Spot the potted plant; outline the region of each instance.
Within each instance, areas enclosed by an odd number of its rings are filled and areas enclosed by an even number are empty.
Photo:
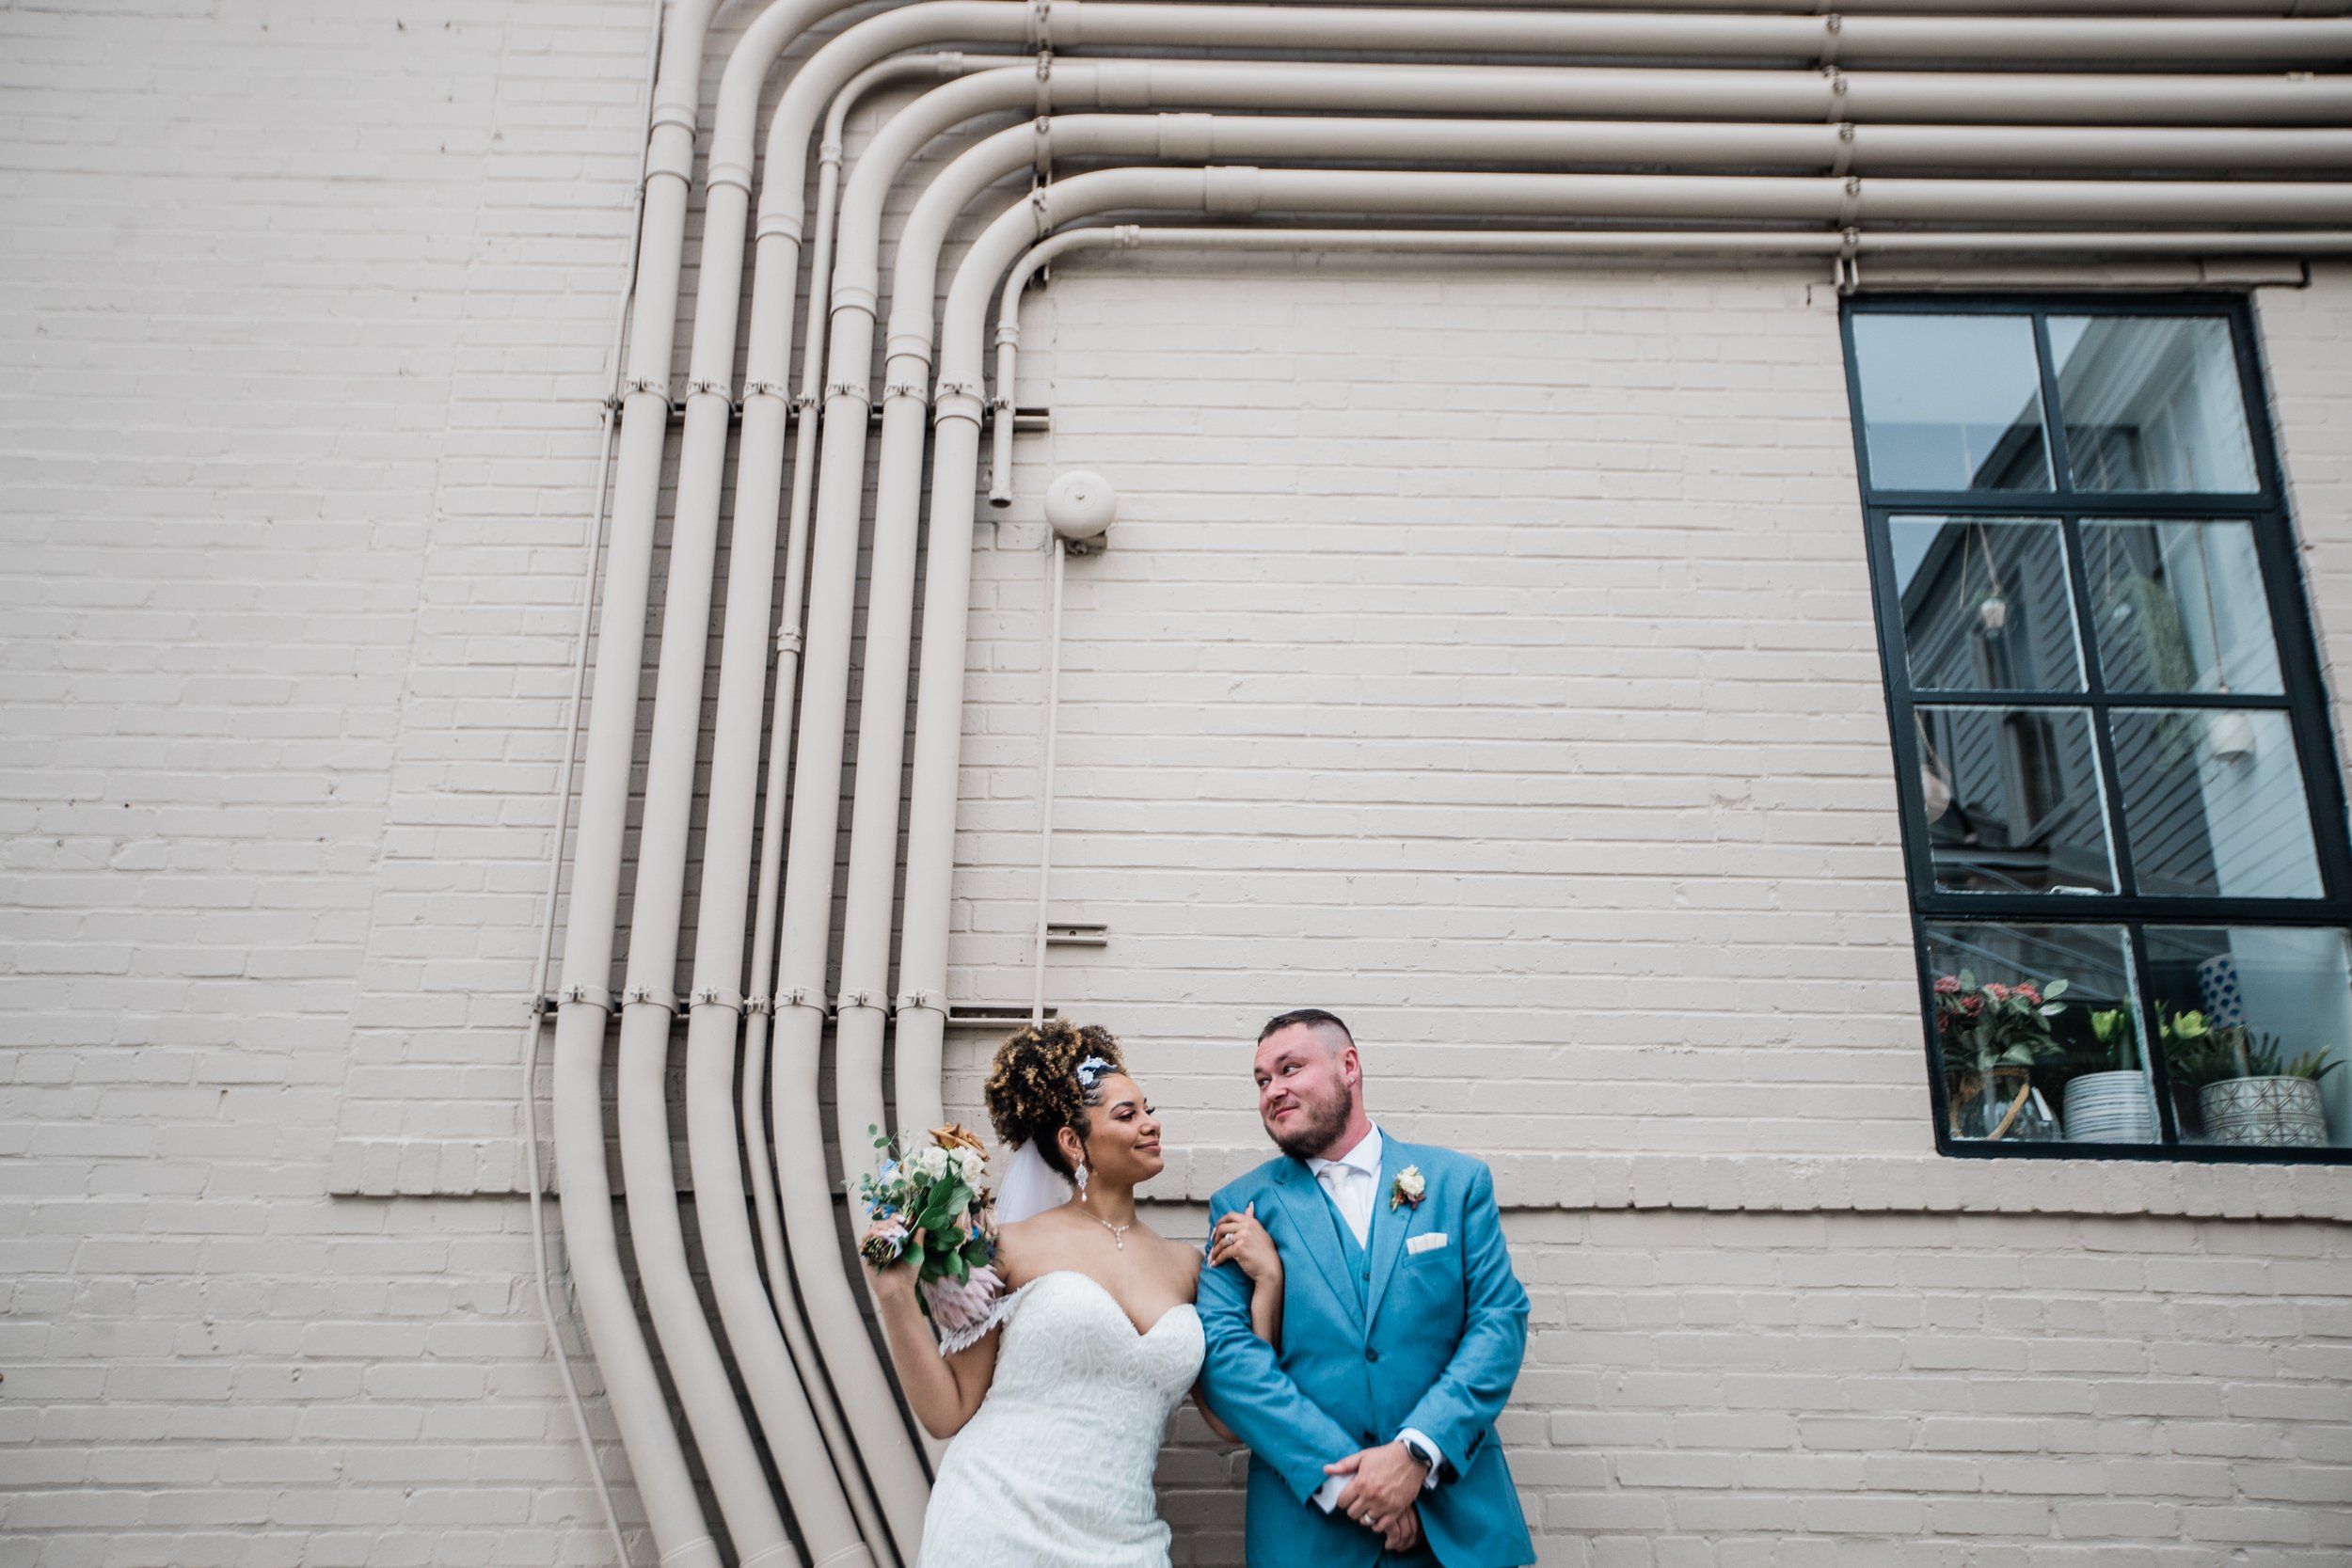
[[[2157,1118],[2148,1079],[2137,1062],[2136,1035],[2128,1009],[2121,1006],[2090,1012],[2089,1022],[2097,1048],[2083,1069],[2066,1083],[2063,1099],[2063,1124],[2068,1141],[2112,1143],[2153,1143],[2157,1137]]]
[[[2056,999],[2069,988],[2062,977],[2041,988],[2032,983],[1980,985],[1968,970],[1934,981],[1935,1009],[1940,1052],[1947,1080],[1950,1132],[1956,1137],[1987,1141],[2051,1142],[2060,1137],[2060,1124],[2033,1086],[2033,1067],[2063,1053],[2052,1034],[2050,1022],[2063,1007]]]
[[[2326,1048],[2282,1060],[2282,1047],[2275,1036],[2254,1036],[2243,1024],[2214,1032],[2228,1036],[2234,1072],[2201,1085],[2199,1099],[2205,1132],[2216,1144],[2266,1147],[2318,1147],[2328,1143],[2324,1108],[2318,1086],[2321,1079],[2344,1064]]]
[[[2211,1024],[2203,1011],[2170,1012],[2161,1001],[2156,1007],[2157,1023],[2176,1121],[2184,1139],[2202,1138],[2205,1131],[2200,1097],[2203,1086],[2237,1075],[2233,1039],[2243,1026]]]

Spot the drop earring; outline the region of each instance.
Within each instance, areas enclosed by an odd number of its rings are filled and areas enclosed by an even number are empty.
[[[1082,1160],[1074,1167],[1073,1180],[1078,1199],[1083,1204],[1086,1196],[1088,1183],[1088,1172],[1086,1164]]]

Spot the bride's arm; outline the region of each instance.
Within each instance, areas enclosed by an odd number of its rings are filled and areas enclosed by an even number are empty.
[[[943,1354],[916,1298],[915,1269],[903,1263],[878,1271],[866,1265],[892,1359],[911,1408],[930,1436],[944,1440],[956,1434],[977,1411],[991,1383],[1000,1336],[993,1326],[970,1345],[951,1354]]]

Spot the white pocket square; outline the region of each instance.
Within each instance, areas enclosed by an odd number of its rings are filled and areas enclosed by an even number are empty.
[[[1416,1255],[1446,1247],[1450,1242],[1447,1233],[1432,1232],[1406,1238],[1406,1247],[1408,1255]]]

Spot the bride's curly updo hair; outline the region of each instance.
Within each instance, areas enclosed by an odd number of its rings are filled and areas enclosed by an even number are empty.
[[[1058,1141],[1057,1133],[1067,1126],[1085,1137],[1087,1108],[1101,1101],[1101,1090],[1082,1080],[1079,1068],[1089,1057],[1101,1058],[1116,1072],[1126,1071],[1119,1037],[1099,1025],[1078,1025],[1058,1018],[1025,1026],[1007,1038],[996,1051],[983,1098],[993,1126],[1006,1148],[1032,1143],[1049,1166],[1067,1179],[1073,1174]]]

